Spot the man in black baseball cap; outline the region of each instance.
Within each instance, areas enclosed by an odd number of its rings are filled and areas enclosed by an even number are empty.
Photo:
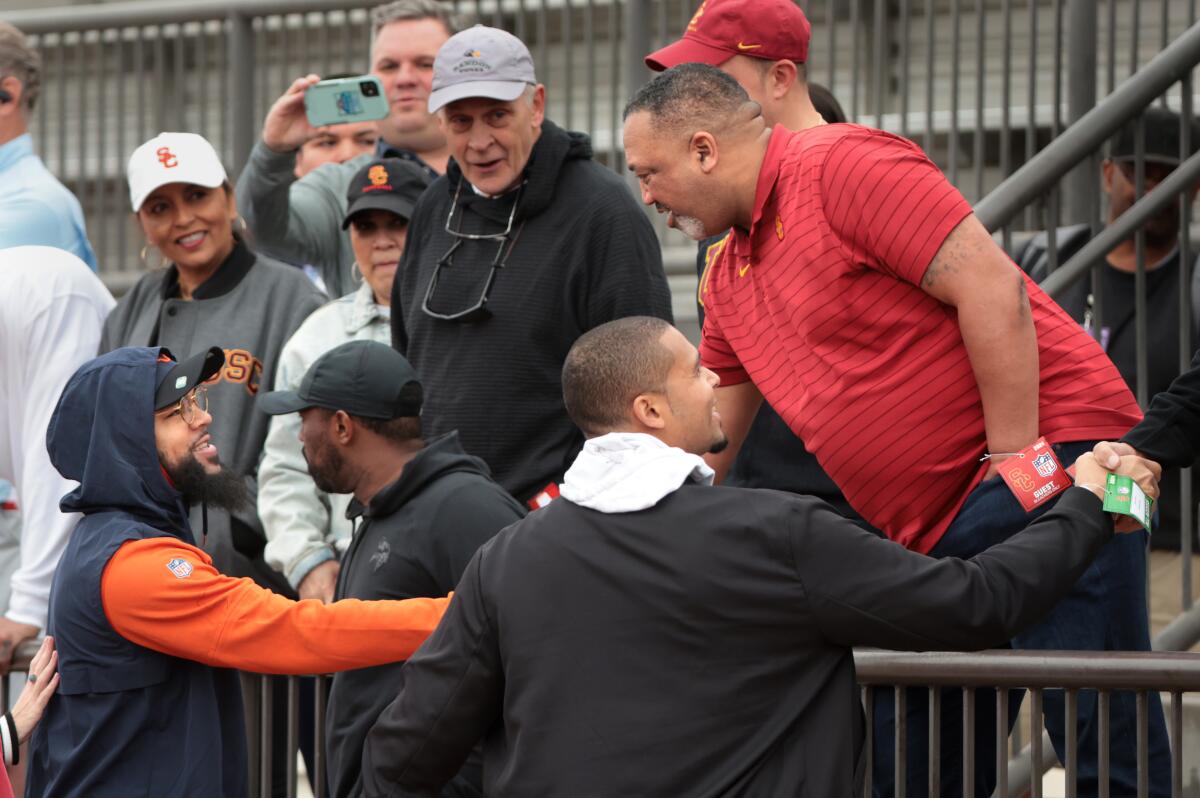
[[[414,369],[402,355],[382,343],[357,339],[340,345],[315,360],[294,391],[275,391],[259,397],[258,408],[270,414],[301,413],[300,439],[313,482],[324,492],[354,494],[347,516],[360,521],[343,561],[334,598],[381,599],[444,595],[453,590],[475,550],[501,529],[523,517],[523,508],[491,478],[484,462],[463,452],[455,431],[424,442],[421,431],[422,388]],[[377,668],[339,673],[334,679],[329,699],[327,731],[331,792],[336,797],[362,794],[358,782],[364,739],[371,724],[399,689],[402,662]],[[481,761],[476,752],[457,777],[458,795],[480,795]]]

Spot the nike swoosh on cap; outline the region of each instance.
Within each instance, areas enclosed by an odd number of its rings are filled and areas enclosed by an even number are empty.
[[[737,45],[737,50],[751,50],[759,48],[763,45],[759,44],[745,44],[739,41]]]

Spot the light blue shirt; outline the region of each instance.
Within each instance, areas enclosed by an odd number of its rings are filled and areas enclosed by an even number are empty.
[[[96,257],[88,240],[82,211],[78,200],[45,166],[39,157],[34,154],[32,138],[29,134],[24,134],[0,146],[0,249],[24,245],[44,245],[66,250],[84,261],[95,272],[97,268]]]

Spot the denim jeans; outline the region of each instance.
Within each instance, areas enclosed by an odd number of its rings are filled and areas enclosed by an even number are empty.
[[[1117,536],[1106,545],[1067,596],[1044,618],[1011,640],[1012,648],[1043,650],[1147,651],[1150,647],[1145,585],[1146,533],[1138,532]],[[995,477],[976,487],[930,556],[969,558],[1014,535],[1047,510],[1054,502],[1027,514],[1000,477]],[[1112,692],[1110,708],[1110,783],[1113,796],[1136,795],[1136,704],[1133,692]],[[906,795],[923,797],[928,791],[928,691],[921,688],[909,690],[906,699]],[[942,690],[941,717],[940,795],[962,795],[962,690]],[[996,784],[996,692],[989,689],[975,690],[975,796],[990,796]],[[894,791],[894,692],[888,688],[874,690],[875,722],[873,787],[875,796],[891,796]],[[1098,795],[1098,733],[1097,694],[1093,691],[1078,692],[1078,796]],[[1170,753],[1159,695],[1149,694],[1150,795],[1165,798],[1170,794]],[[1061,762],[1065,756],[1065,693],[1060,690],[1046,690],[1043,694],[1045,724]],[[1091,441],[1054,446],[1063,467],[1069,466],[1078,455],[1094,447]],[[1024,693],[1009,691],[1009,729],[1014,722]]]

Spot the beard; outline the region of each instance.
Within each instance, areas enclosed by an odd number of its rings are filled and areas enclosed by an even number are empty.
[[[186,504],[191,505],[203,502],[211,507],[221,508],[232,511],[240,509],[248,503],[248,491],[244,480],[238,475],[224,468],[215,473],[208,472],[195,456],[189,453],[181,462],[168,466],[160,455],[164,469],[177,489],[182,493]]]
[[[313,446],[314,458],[310,458],[307,446],[302,447],[302,453],[314,485],[320,490],[329,494],[347,494],[353,492],[353,487],[348,487],[340,482],[344,471],[344,460],[335,447],[325,444],[318,444]]]
[[[698,218],[690,216],[676,214],[674,217],[674,223],[677,229],[693,240],[699,241],[709,237],[708,233],[703,223]]]

